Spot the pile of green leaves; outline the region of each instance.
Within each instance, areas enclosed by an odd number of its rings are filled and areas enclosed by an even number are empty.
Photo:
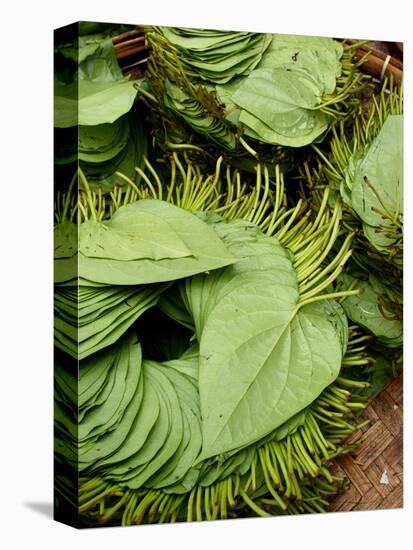
[[[346,222],[356,233],[355,254],[347,269],[347,273],[339,279],[340,288],[359,287],[365,289],[362,295],[346,299],[343,304],[348,316],[355,322],[362,325],[384,346],[393,348],[402,346],[402,333],[403,225],[403,124],[401,87],[385,83],[380,91],[378,98],[374,97],[370,106],[359,115],[350,128],[344,125],[335,134],[326,152],[317,147],[319,162],[311,177],[313,181],[323,184],[326,180],[334,195],[339,195],[344,205]]]
[[[157,197],[134,200],[115,209],[111,216],[103,217],[91,207],[88,183],[83,177],[84,218],[78,225],[68,217],[66,206],[56,226],[55,241],[55,346],[79,361],[79,374],[58,363],[56,393],[56,455],[65,467],[77,468],[86,481],[80,511],[92,510],[96,500],[89,498],[88,484],[93,478],[109,497],[117,486],[126,492],[110,515],[101,514],[100,520],[106,522],[121,508],[124,522],[129,522],[125,503],[140,491],[145,497],[140,509],[146,512],[149,495],[188,503],[187,515],[194,492],[242,479],[242,486],[234,493],[239,507],[266,514],[255,501],[269,492],[276,498],[273,507],[280,512],[294,511],[294,500],[308,490],[320,505],[324,502],[313,478],[334,492],[333,480],[323,464],[336,451],[334,438],[326,444],[310,408],[335,383],[348,348],[349,332],[346,315],[338,302],[323,291],[328,282],[306,278],[306,293],[301,290],[302,273],[295,265],[307,257],[299,254],[301,238],[306,232],[332,231],[331,221],[320,218],[299,235],[280,209],[281,235],[290,227],[297,249],[295,256],[282,242],[247,219],[226,218],[213,212],[190,212]],[[283,469],[282,454],[290,436],[297,447],[289,460],[297,456],[300,480],[288,481],[282,497],[273,488],[266,473],[275,459]],[[265,445],[274,445],[279,458],[263,459],[251,489],[247,485],[259,453],[267,452]],[[168,188],[157,191],[182,204],[188,188],[170,183]],[[210,191],[216,190],[218,172],[205,180]],[[350,391],[338,389],[340,399],[349,400]],[[313,438],[319,441],[316,463],[310,455],[315,452]],[[343,421],[341,428],[347,433],[354,427]],[[143,520],[134,511],[129,521]],[[325,277],[336,266],[325,266]],[[77,265],[78,273],[73,278],[73,265]],[[79,397],[75,394],[79,376]]]
[[[349,319],[363,327],[372,338],[368,349],[373,362],[365,371],[374,388],[373,394],[377,394],[402,365],[403,326],[403,118],[402,85],[384,81],[351,125],[342,123],[325,146],[313,146],[317,156],[310,158],[305,177],[311,188],[328,186],[333,198],[339,197],[343,203],[345,226],[355,232],[354,254],[345,271],[337,280],[337,289],[361,288],[363,294],[347,298],[341,303]],[[319,204],[318,193],[313,190],[312,194],[316,211]]]
[[[231,33],[181,29],[148,28],[148,39],[152,47],[149,69],[149,81],[161,110],[163,105],[176,114],[181,112],[186,124],[193,130],[216,141],[215,126],[220,125],[221,135],[225,132],[225,145],[234,150],[234,134],[252,138],[254,142],[298,148],[323,139],[326,132],[336,120],[348,116],[352,109],[346,102],[351,95],[357,93],[362,79],[355,75],[350,52],[333,39],[266,34],[247,36],[251,33]],[[259,47],[247,46],[250,40],[259,41]]]
[[[382,255],[390,255],[395,265],[402,266],[402,258],[400,242],[402,237],[400,229],[403,219],[403,166],[402,162],[403,144],[403,115],[389,115],[375,138],[364,149],[350,157],[344,180],[340,190],[344,201],[355,213],[362,223],[362,229],[365,237],[376,250]]]
[[[98,188],[105,192],[112,190],[115,185],[121,185],[123,180],[115,174],[118,171],[135,180],[136,174],[134,167],[142,164],[142,157],[147,151],[147,139],[141,119],[142,114],[134,105],[137,92],[136,81],[124,77],[117,60],[112,42],[112,35],[120,30],[109,28],[97,33],[82,34],[73,41],[58,43],[55,48],[54,119],[55,133],[55,161],[58,166],[69,166],[74,174],[78,161],[93,188]],[[62,181],[62,186],[68,185],[68,181]]]
[[[109,221],[87,220],[77,228],[75,223],[68,221],[55,229],[55,281],[57,285],[55,296],[55,324],[56,346],[71,354],[75,359],[81,359],[116,341],[144,311],[156,304],[159,296],[168,285],[155,283],[169,282],[178,278],[214,269],[235,261],[212,230],[193,215],[165,202],[141,201],[120,208]],[[69,241],[75,238],[75,246],[69,246]],[[78,269],[73,280],[73,265]]]
[[[57,180],[55,240],[55,421],[56,490],[84,526],[183,521],[324,511],[343,481],[330,472],[331,461],[351,449],[342,441],[361,426],[357,414],[378,393],[400,363],[403,339],[402,312],[403,193],[402,170],[402,90],[385,84],[377,95],[360,95],[366,79],[357,69],[352,47],[324,38],[173,28],[146,27],[146,39],[152,48],[145,78],[134,82],[123,77],[110,38],[119,28],[84,24],[77,40],[56,44],[55,120]],[[287,165],[291,177],[285,183],[282,172]],[[60,177],[60,168],[67,169],[70,177]]]
[[[217,86],[216,90],[218,98],[225,106],[228,119],[242,128],[245,135],[267,143],[295,147],[306,145],[314,141],[322,135],[334,118],[322,110],[323,98],[333,93],[336,87],[336,79],[340,76],[343,47],[333,40],[326,38],[299,37],[280,35],[274,35],[269,46],[255,70],[246,77],[237,79],[228,84]]]

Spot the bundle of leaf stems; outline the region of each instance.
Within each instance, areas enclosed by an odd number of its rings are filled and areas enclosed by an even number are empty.
[[[332,127],[332,136],[329,142],[329,151],[325,151],[322,147],[312,144],[311,148],[317,155],[319,160],[316,164],[305,162],[300,171],[302,179],[308,187],[317,209],[320,205],[323,189],[327,186],[338,190],[345,176],[346,170],[352,157],[361,152],[377,137],[385,121],[389,115],[403,115],[403,89],[401,84],[395,84],[392,78],[384,81],[379,94],[373,94],[366,110],[355,117],[349,130],[345,120],[341,120],[338,125]],[[384,237],[393,241],[387,246],[385,255],[379,253],[368,241],[359,227],[360,223],[357,214],[346,204],[343,208],[343,223],[345,228],[356,235],[353,259],[364,270],[366,250],[368,256],[380,263],[384,262],[384,268],[400,279],[401,273],[394,265],[394,257],[402,257],[403,241],[403,228],[400,219],[401,211],[390,212],[386,206],[381,195],[369,178],[365,176],[364,181],[374,194],[380,206],[372,206],[372,210],[382,218],[383,224],[377,228]],[[301,195],[308,197],[308,193],[301,186]]]

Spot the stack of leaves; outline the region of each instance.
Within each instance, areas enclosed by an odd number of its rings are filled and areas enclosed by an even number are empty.
[[[78,159],[82,168],[89,180],[91,186],[107,191],[123,182],[115,173],[119,171],[131,177],[135,177],[134,165],[141,165],[142,156],[147,150],[147,140],[142,124],[140,112],[133,107],[137,93],[136,82],[124,77],[117,61],[112,42],[111,35],[119,29],[109,29],[102,32],[81,35],[71,42],[57,44],[55,50],[55,161],[58,166],[71,165],[74,173]]]
[[[80,452],[99,438],[108,433],[120,433],[116,430],[126,416],[125,411],[135,403],[135,414],[138,409],[143,392],[142,384],[139,384],[140,377],[141,355],[140,347],[136,342],[136,338],[130,336],[122,342],[102,352],[97,353],[89,360],[83,361],[80,376],[63,368],[56,368],[55,412],[56,430],[56,451],[58,455],[63,454],[66,460],[77,469]]]
[[[382,261],[397,270],[402,268],[403,179],[403,124],[402,87],[384,82],[378,99],[374,96],[368,108],[357,117],[350,128],[342,124],[333,137],[326,153],[318,147],[314,147],[320,158],[319,170],[312,175],[318,180],[323,178],[328,179],[330,187],[340,193],[343,201],[347,207],[349,224],[360,227],[360,242],[369,252],[368,257]],[[363,255],[357,258],[359,264],[363,265]],[[366,271],[371,267],[371,263],[366,263]]]
[[[343,305],[349,318],[365,327],[386,347],[399,347],[402,343],[402,326],[403,198],[403,124],[401,88],[390,85],[389,91],[385,82],[378,100],[374,96],[369,108],[356,118],[350,130],[344,124],[334,135],[327,151],[315,146],[320,160],[313,172],[307,171],[307,176],[311,184],[325,185],[326,180],[334,195],[340,195],[345,208],[344,212],[346,223],[356,234],[353,259],[339,282],[340,288],[360,287],[365,289],[362,295],[344,300]]]
[[[111,40],[120,27],[81,23],[79,38],[55,44],[55,147],[57,170],[55,246],[55,420],[56,490],[84,525],[168,522],[324,511],[344,480],[331,474],[330,461],[352,449],[342,441],[361,426],[356,415],[380,389],[402,357],[402,91],[386,83],[378,96],[364,94],[367,79],[357,71],[365,59],[353,60],[354,46],[323,38],[191,29],[147,27],[145,49],[152,47],[146,77],[133,80],[123,77]],[[168,151],[153,167],[147,158],[149,137],[156,153]],[[297,169],[286,193],[282,171]],[[150,131],[143,122],[146,115],[153,122]]]
[[[397,266],[402,266],[402,225],[403,167],[402,163],[403,141],[403,115],[389,115],[375,138],[361,150],[353,153],[349,159],[340,190],[344,202],[356,215],[360,219],[364,236],[381,256],[389,256],[389,260]]]
[[[247,75],[257,66],[266,50],[271,42],[271,35],[247,32],[239,32],[182,28],[173,28],[163,27],[159,30],[167,40],[176,47],[183,63],[187,66],[189,74],[210,82],[223,84],[238,76]]]
[[[220,146],[224,147],[230,150],[234,150],[237,144],[236,137],[234,133],[224,121],[205,111],[201,102],[196,98],[168,79],[165,80],[165,88],[163,100],[165,107],[179,117],[194,131]]]
[[[256,68],[248,77],[237,79],[228,84],[220,85],[216,88],[218,98],[225,106],[227,118],[242,128],[246,135],[260,141],[294,147],[298,147],[309,144],[321,136],[333,121],[333,116],[323,103],[323,99],[334,93],[341,73],[341,60],[344,47],[330,38],[297,37],[288,35],[273,35],[270,45]]]
[[[55,304],[54,326],[55,330],[55,345],[76,359],[82,359],[117,341],[120,336],[148,309],[156,304],[158,298],[164,287],[160,285],[132,286],[117,285],[105,287],[91,287],[81,283],[75,286],[57,287],[54,298]]]
[[[159,296],[168,285],[154,283],[162,283],[227,265],[237,259],[228,252],[212,229],[192,214],[165,202],[155,201],[139,201],[117,210],[110,220],[99,221],[99,215],[92,211],[95,215],[78,226],[69,220],[62,218],[55,230],[55,345],[77,358],[81,359],[116,341],[143,312],[155,305]]]
[[[386,81],[366,104],[362,112],[349,124],[342,124],[333,130],[332,138],[326,145],[312,146],[318,156],[309,158],[309,162],[300,173],[309,185],[316,212],[322,199],[321,190],[327,186],[330,190],[332,199],[339,197],[343,204],[344,227],[355,232],[352,258],[336,282],[336,290],[359,288],[364,291],[358,296],[349,297],[342,301],[342,305],[349,319],[361,326],[371,335],[368,348],[371,364],[365,370],[374,389],[368,391],[365,395],[376,395],[402,365],[403,324],[403,126],[402,87]]]
[[[359,108],[359,102],[352,99],[359,93],[365,78],[356,72],[357,63],[352,62],[352,48],[344,47],[333,39],[279,35],[259,35],[261,43],[257,51],[251,49],[251,59],[246,71],[242,60],[246,54],[244,47],[249,38],[242,36],[227,45],[227,33],[220,30],[204,37],[206,31],[179,29],[147,28],[147,37],[152,49],[148,67],[148,78],[152,91],[152,101],[156,101],[158,110],[165,111],[165,107],[174,113],[173,118],[181,112],[183,106],[190,106],[184,113],[185,124],[216,142],[215,127],[220,125],[219,137],[226,131],[226,139],[219,142],[230,149],[234,149],[233,139],[241,133],[259,143],[292,147],[301,147],[323,138],[326,132],[336,120],[345,118]],[[170,141],[179,141],[179,125],[172,119]],[[254,155],[254,151],[242,138],[237,140]],[[237,36],[244,33],[229,33]],[[202,50],[206,42],[208,49]],[[212,119],[218,119],[214,126]]]
[[[302,203],[288,211],[280,171],[271,179],[266,167],[256,166],[256,188],[246,195],[236,183],[230,198],[219,195],[221,158],[213,176],[199,177],[190,162],[186,168],[173,157],[170,183],[163,183],[152,167],[155,183],[145,175],[146,189],[136,187],[125,197],[113,194],[109,209],[90,191],[86,178],[75,208],[71,208],[71,196],[66,196],[58,209],[56,273],[59,331],[75,317],[62,306],[81,298],[79,334],[92,333],[104,344],[80,349],[80,371],[71,370],[62,362],[57,366],[56,403],[56,456],[66,466],[80,469],[82,477],[79,511],[104,523],[203,519],[248,514],[292,513],[321,510],[327,504],[323,496],[338,490],[328,469],[329,459],[348,450],[338,445],[344,436],[357,429],[352,413],[365,405],[352,400],[351,388],[364,385],[339,376],[342,364],[354,355],[345,313],[336,299],[359,294],[357,290],[327,292],[351,255],[350,236],[328,262],[339,230],[341,211],[338,203],[330,214],[326,199],[317,216],[303,215]],[[154,304],[143,314],[141,290],[158,288]],[[173,326],[165,335],[147,329],[149,314],[165,321],[152,327]],[[79,271],[76,280],[67,277],[75,255]],[[132,298],[123,294],[128,286],[141,304],[136,312]],[[74,255],[70,236],[79,234],[79,251]],[[108,510],[107,505],[117,496],[121,497]],[[181,341],[179,345],[171,345],[171,338]],[[134,312],[124,314],[125,304]],[[228,183],[235,181],[227,170]],[[109,339],[105,330],[113,328]],[[130,319],[141,318],[131,326]],[[124,302],[117,302],[117,291]],[[199,187],[191,186],[194,177]],[[105,303],[102,311],[95,305]]]

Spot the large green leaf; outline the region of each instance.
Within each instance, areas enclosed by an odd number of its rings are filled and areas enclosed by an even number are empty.
[[[231,293],[221,300],[209,317],[201,337],[199,387],[201,404],[203,435],[202,459],[249,445],[274,430],[311,403],[338,375],[342,357],[342,349],[340,339],[335,328],[326,315],[322,304],[310,304],[297,311],[296,302],[297,296],[291,288],[278,285],[260,287],[259,281],[240,292]]]
[[[77,253],[78,243],[78,228],[76,224],[70,221],[65,221],[56,225],[54,229],[54,259],[72,258]]]
[[[347,342],[347,323],[340,306],[329,302],[298,307],[299,297],[295,272],[290,255],[274,238],[263,235],[257,227],[243,220],[226,222],[213,215],[204,215],[232,253],[240,259],[236,264],[207,275],[197,275],[181,285],[181,295],[195,322],[197,337],[200,343],[199,387],[201,405],[203,437],[202,459],[248,446],[272,432],[311,403],[338,374]]]
[[[79,226],[79,252],[87,258],[99,258],[125,261],[143,259],[161,260],[166,258],[173,259],[187,257],[193,254],[170,224],[155,213],[141,211],[138,217],[132,208],[126,215],[122,216],[122,211],[116,212],[111,220],[104,222],[86,221]]]
[[[386,296],[386,289],[377,279],[370,276],[368,280],[355,277],[348,273],[344,273],[338,279],[338,290],[344,290],[350,287],[361,288],[362,292],[360,295],[350,296],[343,300],[342,305],[347,315],[350,319],[370,332],[386,345],[390,347],[397,347],[401,345],[403,340],[403,327],[402,320],[395,318],[395,314],[391,310],[391,301],[387,300],[383,301]]]
[[[157,243],[161,236],[156,233],[154,247],[159,250],[154,259],[147,255],[141,259],[126,261],[109,258],[98,258],[86,256],[80,251],[79,258],[79,275],[87,280],[108,284],[144,284],[174,280],[234,263],[236,259],[228,250],[212,229],[193,214],[171,204],[158,200],[141,200],[120,208],[111,219],[118,229],[122,226],[125,233],[130,233],[137,236],[147,235],[149,240],[158,226],[172,229],[180,239],[177,245],[178,257],[171,258],[170,251],[166,252],[160,250]],[[185,246],[183,257],[181,241]],[[151,222],[147,223],[148,216],[152,217]],[[140,224],[141,219],[146,220],[144,224]],[[186,254],[189,249],[190,255]]]
[[[96,125],[113,122],[131,109],[138,90],[134,87],[134,81],[125,79],[117,61],[111,38],[106,36],[103,40],[95,37],[92,50],[88,46],[81,58],[72,79],[68,82],[64,80],[56,80],[54,94],[54,127],[65,128],[78,125]],[[80,41],[80,45],[87,43],[87,37],[82,37]]]
[[[207,112],[202,105],[197,99],[190,96],[180,87],[166,79],[165,84],[164,104],[182,118],[190,128],[198,133],[202,134],[219,145],[230,149],[234,149],[236,145],[235,134],[229,124]]]
[[[240,108],[241,112],[237,117],[240,124],[245,126],[246,134],[265,142],[289,146],[302,146],[311,143],[327,129],[330,118],[316,108],[322,101],[322,89],[312,75],[302,68],[291,69],[279,67],[274,69],[256,69],[246,78],[238,80],[228,88],[222,87],[218,88],[218,94],[221,98]]]
[[[111,123],[130,110],[136,96],[137,92],[134,81],[126,80],[120,80],[113,82],[91,83],[87,81],[81,81],[79,87],[79,125],[94,125],[106,123]]]
[[[257,68],[269,68],[271,69],[281,67],[287,69],[294,69],[298,67],[304,69],[316,79],[320,86],[324,94],[333,93],[336,87],[336,79],[341,75],[341,65],[340,61],[343,51],[343,46],[331,38],[323,37],[303,36],[293,35],[273,34],[271,43],[265,52]]]
[[[58,449],[58,454],[69,454],[76,468],[83,469],[95,461],[114,451],[126,437],[141,405],[143,394],[141,371],[141,349],[134,334],[131,333],[104,353],[99,353],[80,363],[79,377],[76,373],[65,373],[64,367],[59,367],[58,384],[63,390],[67,399],[74,398],[71,415],[60,406],[55,407]],[[76,389],[75,394],[66,392],[71,385]]]
[[[220,46],[239,41],[242,37],[247,37],[251,33],[243,32],[232,32],[217,30],[213,31],[201,29],[174,28],[162,27],[161,30],[163,35],[173,44],[187,51],[196,50],[203,52],[213,47]]]
[[[402,213],[403,175],[403,115],[389,115],[379,133],[356,164],[353,175],[353,180],[351,186],[351,203],[353,208],[363,221],[370,226],[390,225],[390,220],[384,219],[383,213],[397,218]]]
[[[201,275],[187,279],[181,287],[181,295],[193,319],[196,329],[196,334],[200,342],[204,327],[210,313],[214,308],[228,293],[240,291],[246,286],[255,284],[256,280],[260,280],[263,286],[266,282],[270,285],[279,283],[291,288],[296,300],[297,296],[295,273],[292,267],[290,256],[275,239],[263,235],[256,226],[243,220],[234,220],[229,223],[208,213],[204,218],[214,229],[231,252],[239,261],[228,267],[205,275]]]
[[[82,81],[63,86],[56,86],[54,102],[55,117],[54,126],[60,128],[65,128],[77,125],[96,125],[113,122],[131,109],[137,93],[134,81],[124,80],[98,82]]]
[[[79,35],[74,42],[70,42],[59,44],[55,47],[55,52],[74,62],[74,63],[82,65],[87,58],[92,57],[95,62],[98,59],[105,59],[108,64],[117,60],[113,50],[113,46],[109,31],[108,30],[101,32],[93,32],[94,29],[90,29],[92,32],[81,35],[79,30]],[[119,69],[116,62],[117,72]]]

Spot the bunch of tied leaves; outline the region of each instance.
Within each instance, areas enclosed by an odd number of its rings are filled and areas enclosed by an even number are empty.
[[[349,324],[338,299],[358,294],[359,290],[328,291],[350,257],[351,236],[331,256],[340,225],[341,211],[338,201],[331,213],[327,207],[328,190],[319,213],[313,217],[302,201],[289,209],[280,170],[271,178],[267,167],[257,164],[255,186],[246,188],[239,172],[227,168],[221,177],[222,157],[217,162],[215,173],[205,176],[198,166],[173,154],[169,181],[163,181],[149,163],[151,178],[143,173],[141,187],[130,180],[127,193],[118,188],[105,197],[92,191],[81,170],[79,187],[57,197],[55,239],[55,343],[58,348],[56,374],[56,455],[61,471],[80,470],[80,494],[70,495],[64,474],[57,476],[57,490],[82,513],[83,522],[123,524],[323,511],[326,495],[336,492],[338,480],[329,472],[329,460],[349,449],[340,445],[343,438],[358,427],[353,413],[364,406],[363,400],[352,398],[354,390],[365,385],[339,373],[345,366],[365,359],[360,351],[360,329]]]
[[[323,139],[327,131],[336,121],[347,117],[360,107],[357,97],[365,79],[357,70],[358,62],[352,61],[353,47],[343,46],[333,39],[296,36],[153,27],[146,29],[148,41],[152,48],[148,66],[147,77],[151,91],[146,100],[162,114],[162,130],[157,137],[161,145],[165,139],[165,131],[168,143],[190,143],[198,138],[238,154],[247,151],[263,160],[274,158],[274,151],[279,162],[286,156],[285,147],[298,148]]]
[[[350,126],[343,124],[334,132],[331,141],[325,148],[314,147],[318,160],[306,169],[306,178],[311,188],[328,186],[334,195],[340,197],[344,206],[344,218],[346,226],[355,233],[354,254],[345,271],[337,280],[337,289],[358,288],[364,289],[362,294],[345,299],[342,304],[349,318],[364,328],[374,337],[371,347],[371,353],[377,363],[386,366],[382,369],[378,368],[378,372],[381,382],[376,389],[378,391],[396,366],[400,366],[403,337],[402,315],[403,299],[403,109],[402,86],[386,82]],[[316,208],[320,200],[314,192]],[[383,369],[388,376],[382,376]],[[374,376],[374,365],[371,371]]]
[[[68,182],[65,176],[69,173],[69,181],[76,169],[78,161],[93,188],[99,188],[104,192],[110,191],[115,185],[122,185],[122,180],[115,172],[120,171],[129,177],[139,179],[134,169],[135,165],[142,166],[142,156],[147,152],[147,137],[143,126],[141,110],[135,107],[135,99],[137,94],[136,81],[124,77],[116,57],[112,41],[113,34],[118,33],[122,28],[105,25],[101,28],[90,27],[88,23],[79,23],[79,35],[73,40],[57,39],[55,47],[54,119],[55,133],[55,164],[61,168],[57,177],[62,180],[60,185],[67,186]]]

